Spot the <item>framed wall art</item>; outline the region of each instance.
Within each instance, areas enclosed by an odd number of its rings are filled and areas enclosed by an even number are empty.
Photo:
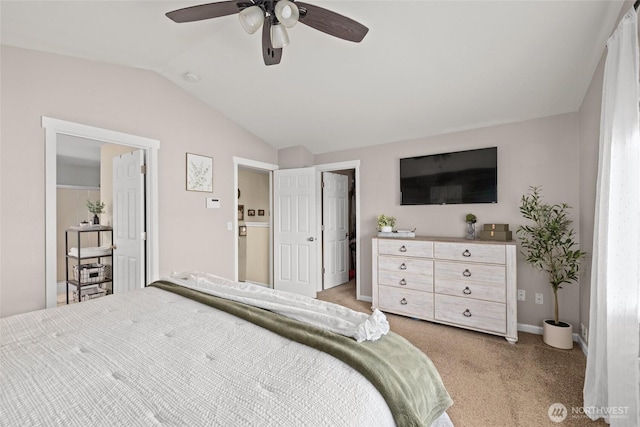
[[[258,212],[258,216],[264,216],[265,214],[265,210],[263,209],[259,209]]]
[[[248,216],[255,216],[255,210],[253,209],[249,209],[248,212]]]
[[[186,191],[213,192],[213,158],[190,153],[186,153]]]
[[[244,221],[244,205],[238,205],[238,220],[242,221],[243,219]]]

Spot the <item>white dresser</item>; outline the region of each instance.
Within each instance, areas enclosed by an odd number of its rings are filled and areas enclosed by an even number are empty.
[[[503,336],[511,343],[517,342],[517,310],[516,247],[515,242],[473,241],[462,239],[451,239],[436,237],[417,237],[413,238],[374,238],[372,243],[373,279],[373,307],[383,311]]]

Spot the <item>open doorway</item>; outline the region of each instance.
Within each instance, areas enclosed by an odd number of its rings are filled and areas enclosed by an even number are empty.
[[[323,248],[321,258],[323,269],[321,290],[328,289],[333,286],[355,281],[356,299],[361,300],[370,300],[370,298],[361,296],[360,281],[360,225],[359,202],[359,176],[360,160],[355,160],[329,164],[315,165],[316,170],[321,176],[325,174],[338,175],[342,176],[346,187],[340,191],[336,186],[337,193],[332,194],[334,205],[345,204],[340,208],[336,206],[328,211],[324,209],[327,199],[324,185],[319,181],[321,198],[323,205],[321,227]],[[344,223],[340,226],[335,219],[328,220],[326,216],[329,211],[332,215],[342,213]],[[326,235],[327,225],[334,229],[334,237],[330,238]],[[333,251],[326,251],[328,244],[332,244],[337,248]],[[333,277],[327,277],[327,272],[338,273]],[[341,236],[344,240],[340,240]]]
[[[344,284],[355,278],[355,258],[352,254],[351,247],[355,250],[355,219],[354,215],[355,197],[355,169],[350,169],[330,172],[326,171],[321,174],[322,183],[321,187],[322,213],[322,277],[323,291]]]
[[[233,207],[237,213],[234,220],[234,229],[236,237],[234,247],[235,255],[235,281],[247,282],[273,288],[273,254],[272,183],[273,179],[272,172],[278,169],[276,165],[234,157],[234,187],[238,193]]]
[[[96,141],[141,149],[147,162],[144,203],[147,207],[144,220],[146,224],[146,236],[145,247],[147,255],[146,274],[147,281],[157,280],[159,273],[158,263],[159,251],[157,246],[158,232],[158,157],[159,141],[113,131],[55,119],[43,116],[41,125],[46,129],[45,138],[45,203],[46,209],[45,232],[45,258],[46,304],[47,308],[56,306],[58,289],[57,273],[58,269],[57,244],[58,240],[57,235],[57,210],[58,204],[57,183],[58,168],[57,159],[57,148],[59,141],[67,137],[74,137],[81,141]]]
[[[71,271],[76,264],[66,256],[69,248],[72,252],[78,250],[76,239],[81,238],[80,246],[85,249],[114,245],[112,233],[88,232],[66,236],[71,227],[100,224],[104,226],[112,227],[114,210],[112,161],[115,156],[132,152],[134,148],[76,136],[60,134],[57,139],[56,154],[57,175],[56,180],[56,207],[57,299],[58,305],[67,301],[73,302],[77,300],[77,292],[75,286],[67,286],[67,279],[75,278],[76,273]],[[95,271],[107,271],[100,274],[96,273],[102,280],[83,287],[83,289],[103,290],[90,295],[104,295],[104,292],[113,292],[114,281],[111,256],[94,259],[87,259],[83,264],[99,261],[94,267]],[[93,205],[102,204],[102,213],[94,216],[89,210],[88,205],[90,201]]]

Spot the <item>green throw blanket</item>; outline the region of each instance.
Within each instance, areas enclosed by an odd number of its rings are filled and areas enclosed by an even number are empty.
[[[266,310],[210,295],[164,281],[158,281],[149,285],[180,295],[229,313],[258,325],[282,336],[327,353],[346,363],[359,372],[373,384],[385,399],[392,413],[397,426],[430,426],[453,402],[446,390],[436,369],[429,358],[400,335],[390,332],[377,341],[366,341],[358,344],[354,339],[333,333],[283,316]]]

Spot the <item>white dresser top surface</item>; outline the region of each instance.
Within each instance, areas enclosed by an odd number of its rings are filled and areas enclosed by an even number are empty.
[[[504,241],[484,240],[474,239],[474,240],[462,238],[439,236],[427,236],[405,237],[382,237],[374,236],[373,239],[388,240],[400,240],[423,241],[443,242],[464,243],[493,244],[511,245],[515,245],[516,241],[512,240],[508,241]]]

